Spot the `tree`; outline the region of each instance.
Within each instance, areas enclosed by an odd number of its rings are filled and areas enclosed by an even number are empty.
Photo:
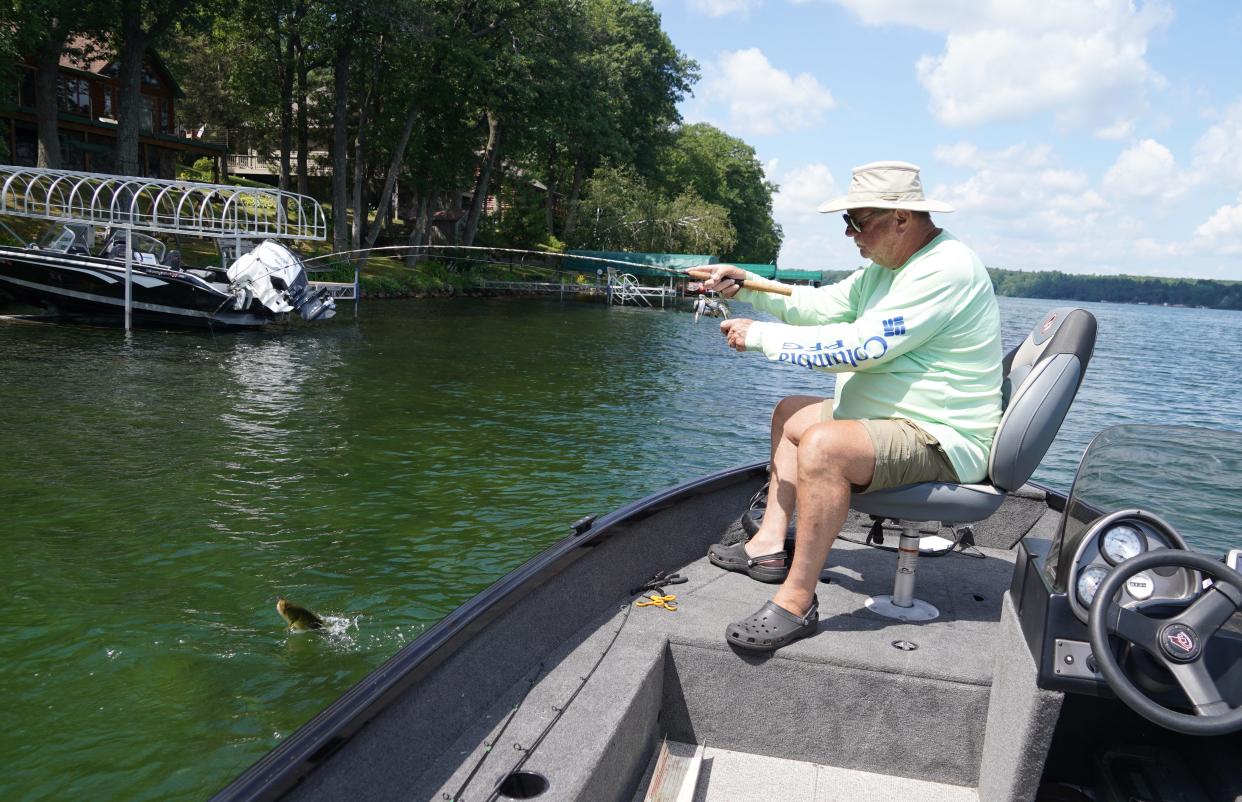
[[[157,47],[176,24],[208,19],[212,10],[208,4],[189,0],[108,0],[103,6],[115,12],[116,25],[112,32],[118,58],[118,126],[114,170],[121,175],[138,175],[143,171],[139,161],[139,140],[144,114],[141,91],[142,74],[148,51]]]
[[[775,263],[783,236],[780,226],[772,218],[772,195],[778,188],[768,181],[752,147],[744,142],[706,123],[679,127],[672,142],[661,150],[658,185],[669,195],[691,189],[706,201],[724,207],[737,233],[736,244],[731,250],[719,254],[723,260],[747,263]]]
[[[704,201],[691,189],[671,199],[652,189],[633,168],[601,167],[586,183],[583,202],[584,218],[581,237],[575,244],[594,249],[717,254],[731,249],[737,238],[724,207]]]
[[[41,167],[60,168],[62,162],[58,118],[59,70],[60,60],[71,35],[88,27],[90,5],[84,11],[81,4],[71,4],[66,0],[42,0],[38,2],[19,0],[13,7],[12,47],[36,68],[34,81],[37,139],[37,165]]]
[[[573,7],[578,13],[563,20],[554,61],[543,75],[553,77],[542,88],[540,113],[533,129],[530,168],[538,173],[547,188],[545,211],[548,233],[572,240],[577,226],[579,198],[585,181],[602,163],[633,165],[642,176],[653,176],[657,149],[680,118],[677,106],[697,78],[697,64],[680,53],[660,27],[660,20],[650,3],[627,0],[586,0]],[[557,199],[564,200],[558,218]]]

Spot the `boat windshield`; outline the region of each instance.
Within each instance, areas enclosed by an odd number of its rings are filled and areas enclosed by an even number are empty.
[[[139,261],[150,264],[163,264],[167,252],[165,244],[156,238],[137,232],[131,232],[130,236],[135,258]],[[124,259],[125,233],[122,229],[112,232],[104,246],[103,255],[113,258]]]
[[[1121,425],[1104,430],[1093,440],[1082,457],[1058,533],[1048,559],[1047,572],[1055,590],[1064,590],[1073,556],[1082,537],[1099,517],[1121,509],[1141,509],[1159,516],[1181,534],[1190,547],[1215,558],[1230,548],[1242,547],[1238,526],[1242,521],[1242,433],[1186,427],[1143,425]]]
[[[59,253],[67,253],[76,244],[81,243],[82,239],[76,226],[69,224],[57,224],[49,228],[40,238],[38,242],[38,248],[42,250],[51,251]]]

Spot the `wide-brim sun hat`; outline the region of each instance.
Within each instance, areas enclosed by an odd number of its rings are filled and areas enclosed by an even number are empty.
[[[818,207],[818,212],[825,213],[864,208],[891,209],[902,209],[931,212],[954,212],[953,206],[943,202],[925,198],[919,174],[919,167],[911,163],[896,161],[878,161],[854,168],[851,183],[847,194],[825,202]]]

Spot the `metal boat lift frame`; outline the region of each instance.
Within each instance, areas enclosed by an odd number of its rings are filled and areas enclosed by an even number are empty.
[[[132,320],[132,231],[234,240],[240,253],[240,240],[264,238],[306,241],[324,241],[327,237],[326,217],[319,202],[309,197],[276,189],[212,184],[8,165],[0,165],[0,214],[50,221],[82,222],[126,231],[125,329],[130,331]]]

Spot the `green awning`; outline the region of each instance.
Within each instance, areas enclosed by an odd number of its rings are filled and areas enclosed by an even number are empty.
[[[811,282],[818,281],[824,283],[830,283],[824,280],[824,271],[784,269],[778,269],[774,277],[776,280],[790,282],[800,282],[804,281]]]
[[[656,276],[667,277],[671,271],[678,271],[691,267],[713,264],[719,262],[718,257],[707,255],[570,250],[564,268],[589,274],[595,274],[597,270],[606,270],[610,268],[640,276]],[[597,260],[608,260],[627,263],[623,265]]]
[[[564,264],[565,269],[590,274],[611,268],[641,276],[655,276],[668,277],[669,271],[720,263],[719,257],[709,255],[576,250],[570,250]],[[823,271],[783,269],[771,264],[734,263],[740,267],[762,277],[789,282],[813,282],[830,283]],[[628,263],[620,266],[614,262]]]
[[[771,264],[746,264],[738,263],[737,266],[765,278],[788,282],[804,282],[823,281],[823,271],[784,269]]]

